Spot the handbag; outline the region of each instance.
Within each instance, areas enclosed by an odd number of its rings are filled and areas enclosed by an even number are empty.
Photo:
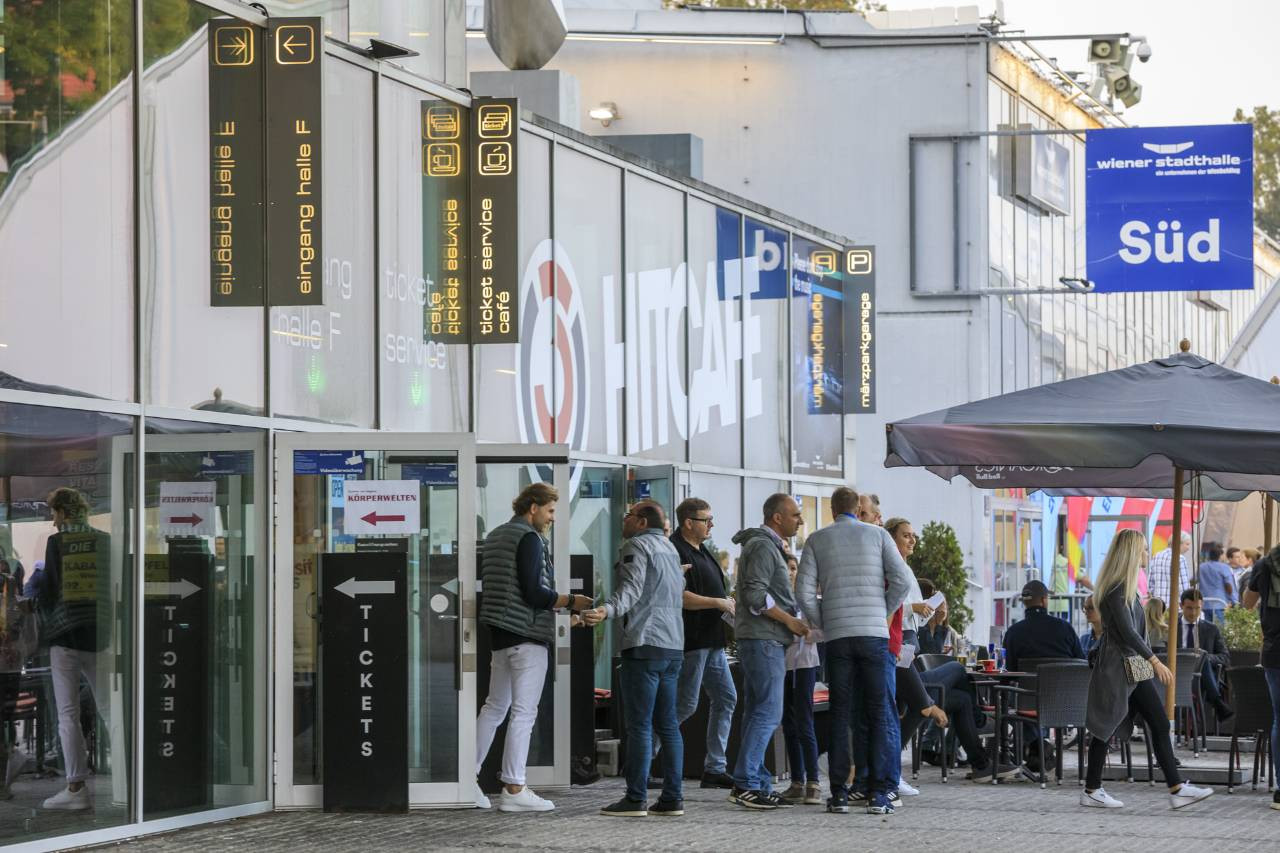
[[[1127,684],[1133,685],[1153,678],[1155,674],[1152,664],[1146,659],[1138,655],[1130,655],[1123,658],[1124,669]]]

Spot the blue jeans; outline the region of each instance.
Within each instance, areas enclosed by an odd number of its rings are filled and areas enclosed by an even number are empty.
[[[686,651],[679,679],[677,706],[677,717],[681,725],[697,711],[701,691],[705,689],[709,704],[706,737],[704,773],[726,773],[726,748],[731,728],[733,714],[737,701],[737,694],[728,665],[724,649],[705,648]]]
[[[623,657],[620,675],[622,683],[627,744],[626,774],[628,800],[647,802],[653,735],[655,730],[662,744],[660,755],[664,783],[660,799],[664,801],[682,801],[683,743],[676,715],[676,698],[679,675],[682,663],[681,659],[644,659]]]
[[[793,781],[819,783],[818,760],[818,748],[814,724],[813,694],[817,671],[816,667],[786,671],[784,683],[784,698],[782,722],[791,768]]]
[[[867,768],[867,792],[869,799],[883,801],[891,791],[896,790],[901,770],[900,733],[896,710],[894,660],[888,652],[888,638],[868,637],[847,637],[827,641],[827,671],[830,689],[831,739],[829,771],[833,797],[846,794],[850,763]],[[852,729],[852,756],[844,732]]]
[[[1205,608],[1203,612],[1205,620],[1210,622],[1220,627],[1224,624],[1224,615],[1225,611],[1222,609],[1216,609]]]
[[[1280,769],[1280,669],[1270,668],[1265,668],[1264,673],[1273,708],[1273,720],[1271,732],[1271,744],[1272,760],[1275,767]],[[1276,780],[1276,790],[1280,790],[1280,770],[1278,770]]]
[[[772,791],[772,778],[764,764],[766,749],[781,721],[782,711],[783,681],[785,676],[785,650],[782,643],[772,640],[745,639],[737,642],[742,671],[743,693],[743,708],[739,752],[733,775],[739,789]]]

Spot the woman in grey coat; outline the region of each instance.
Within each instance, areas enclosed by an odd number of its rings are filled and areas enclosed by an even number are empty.
[[[1184,782],[1171,747],[1169,722],[1164,711],[1163,693],[1154,685],[1157,678],[1166,687],[1173,678],[1168,668],[1156,657],[1143,638],[1144,613],[1136,593],[1138,569],[1146,564],[1147,544],[1144,534],[1136,530],[1121,530],[1113,540],[1097,580],[1094,595],[1102,625],[1096,662],[1090,679],[1086,723],[1091,736],[1086,781],[1079,800],[1083,807],[1120,808],[1124,804],[1109,795],[1100,784],[1110,738],[1130,715],[1140,716],[1149,726],[1154,753],[1169,788],[1171,808],[1179,809],[1211,796],[1214,790]],[[1132,684],[1126,676],[1125,658],[1138,657],[1150,663],[1155,676]]]

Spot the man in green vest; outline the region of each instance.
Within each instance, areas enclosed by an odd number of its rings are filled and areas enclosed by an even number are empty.
[[[490,630],[492,655],[489,694],[476,722],[476,770],[477,776],[494,738],[495,732],[510,713],[500,778],[504,785],[497,808],[504,812],[550,811],[555,805],[525,786],[525,772],[531,736],[545,682],[554,636],[554,609],[584,610],[593,603],[586,595],[558,594],[554,587],[554,570],[545,536],[555,518],[558,492],[546,483],[532,483],[513,500],[513,518],[493,530],[484,541],[480,557],[483,592],[479,618]],[[477,787],[476,806],[488,809],[492,803]]]

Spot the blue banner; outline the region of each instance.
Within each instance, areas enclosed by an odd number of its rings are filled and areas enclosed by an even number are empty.
[[[342,451],[294,450],[294,473],[298,475],[328,475],[361,474],[364,470],[364,458],[363,451]]]
[[[1252,125],[1246,124],[1207,126],[1143,128],[1114,128],[1087,132],[1086,143],[1087,275],[1099,292],[1116,292],[1250,289],[1254,288],[1253,223]]]

